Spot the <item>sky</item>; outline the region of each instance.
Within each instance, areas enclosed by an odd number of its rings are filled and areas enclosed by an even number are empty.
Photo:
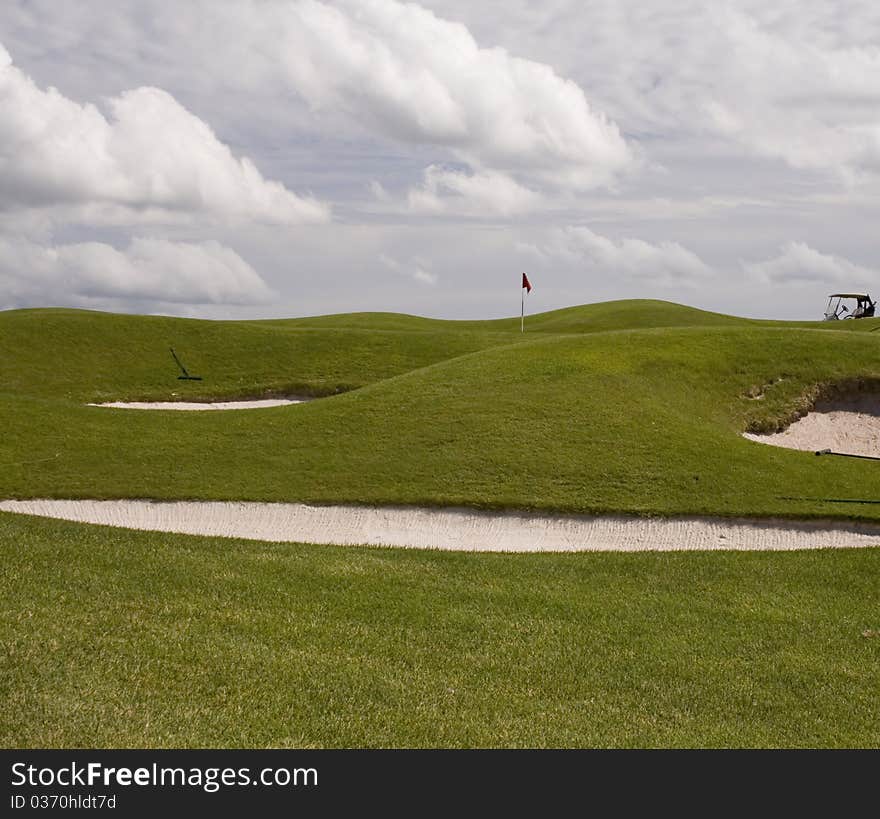
[[[488,0],[422,0],[417,4],[388,0],[82,0],[5,0],[0,15],[0,309],[53,306],[214,318],[256,318],[386,310],[455,320],[518,315],[522,271],[529,276],[528,313],[615,299],[655,298],[752,318],[819,319],[832,291],[880,291],[877,218],[880,204],[880,5],[860,0],[590,0]]]

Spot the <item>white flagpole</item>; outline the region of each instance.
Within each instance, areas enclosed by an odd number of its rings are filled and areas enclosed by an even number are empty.
[[[525,288],[521,287],[521,333],[525,332],[524,331],[524,292]]]

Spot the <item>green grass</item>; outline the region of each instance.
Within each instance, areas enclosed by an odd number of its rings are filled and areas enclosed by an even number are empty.
[[[315,320],[216,322],[162,317],[118,315],[65,309],[44,309],[0,312],[0,392],[15,399],[25,396],[77,404],[117,399],[154,399],[254,396],[288,392],[328,396],[499,343],[507,343],[511,336],[487,329],[453,331],[436,329],[447,323],[398,317],[408,330],[388,326],[380,314],[373,328],[355,316],[349,322],[337,321],[314,327]],[[181,381],[168,348],[174,348],[190,372],[204,381]]]
[[[4,591],[0,629],[4,657],[0,741],[6,747],[500,747],[877,747],[880,743],[880,622],[877,605],[880,551],[856,550],[769,553],[481,555],[267,544],[132,532],[0,515]]]
[[[6,746],[584,746],[878,746],[878,550],[786,553],[478,555],[276,545],[130,532],[0,515],[2,642],[0,733]],[[384,313],[251,322],[212,322],[55,310],[0,312],[0,497],[148,497],[448,505],[589,512],[879,518],[880,503],[839,504],[834,499],[880,499],[880,471],[870,462],[824,458],[747,442],[742,430],[778,428],[833,385],[880,385],[879,320],[829,323],[758,322],[658,302],[640,301],[589,305],[530,317],[524,336],[517,321],[447,322]],[[87,407],[89,401],[256,396],[282,393],[325,396],[308,404],[246,413],[150,413]],[[203,382],[178,382],[169,346]]]
[[[703,514],[820,517],[840,515],[877,519],[880,504],[839,504],[835,500],[880,498],[880,473],[871,462],[824,458],[755,444],[740,437],[745,428],[774,428],[803,409],[818,385],[880,381],[879,336],[869,333],[746,321],[659,303],[581,307],[532,318],[536,329],[527,335],[496,328],[504,322],[457,323],[380,315],[371,329],[368,316],[244,323],[219,323],[81,313],[76,311],[22,312],[0,317],[4,341],[0,425],[9,432],[0,440],[0,497],[133,497],[451,505],[667,515]],[[202,396],[255,395],[287,391],[335,395],[304,405],[241,413],[148,413],[87,407],[86,401],[133,398],[168,398],[174,393]],[[167,348],[173,343],[204,382],[179,382]],[[594,332],[549,332],[541,327],[593,328]],[[839,322],[835,326],[871,328],[872,322]],[[646,328],[647,321],[677,325]]]

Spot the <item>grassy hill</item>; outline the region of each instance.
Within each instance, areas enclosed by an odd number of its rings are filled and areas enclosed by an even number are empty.
[[[2,690],[1,741],[7,746],[293,746],[510,745],[613,746],[878,746],[880,663],[877,550],[776,554],[480,555],[286,546],[121,531],[0,514]],[[0,497],[145,497],[454,505],[670,515],[695,514],[880,518],[880,470],[871,462],[823,458],[748,442],[739,433],[784,425],[829,385],[880,385],[879,320],[814,323],[756,322],[651,300],[581,306],[530,317],[523,335],[518,320],[452,322],[389,314],[359,314],[251,322],[213,322],[62,310],[0,312]],[[150,413],[85,406],[93,401],[258,396],[279,393],[324,396],[308,404],[249,412]],[[179,382],[169,346],[203,382]]]
[[[870,333],[749,321],[656,302],[616,302],[534,316],[525,335],[504,322],[449,322],[379,314],[264,322],[208,322],[63,311],[23,311],[0,315],[0,422],[9,432],[0,443],[0,496],[144,497],[516,507],[577,512],[878,517],[880,505],[834,503],[834,499],[880,497],[880,472],[869,462],[835,460],[767,447],[740,438],[745,429],[774,429],[802,412],[819,385],[880,381],[879,337]],[[212,414],[146,413],[84,406],[93,401],[272,394],[287,392],[329,396],[305,405],[252,412]],[[201,382],[178,381],[168,347],[175,347]],[[832,326],[869,328],[877,322],[839,322]]]

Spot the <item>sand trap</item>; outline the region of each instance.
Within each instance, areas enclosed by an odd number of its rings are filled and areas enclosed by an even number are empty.
[[[300,399],[286,398],[284,399],[269,399],[238,401],[214,402],[125,402],[91,403],[87,406],[143,410],[165,410],[190,411],[255,409],[302,403],[310,399],[298,398]]]
[[[0,501],[0,510],[126,528],[282,542],[352,545],[375,545],[452,550],[525,552],[717,550],[785,550],[842,547],[880,546],[880,525],[826,521],[794,522],[790,521],[699,518],[655,519],[616,517],[554,516],[517,513],[486,513],[462,509],[382,508],[241,502],[156,502],[141,500],[94,501],[56,500],[9,501]]]
[[[744,437],[750,440],[782,447],[813,452],[824,449],[830,449],[836,452],[880,457],[880,396],[865,395],[849,399],[830,402],[819,402],[810,413],[793,423],[784,431],[767,435],[744,433]]]

